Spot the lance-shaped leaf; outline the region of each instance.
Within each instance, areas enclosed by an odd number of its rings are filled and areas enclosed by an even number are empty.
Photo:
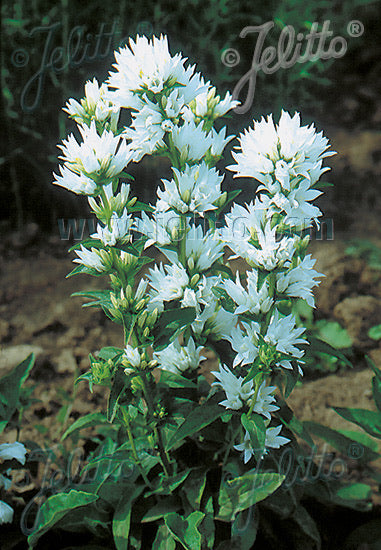
[[[275,473],[252,473],[248,473],[229,481],[223,481],[221,485],[218,502],[219,504],[219,511],[216,518],[222,521],[231,522],[239,512],[247,509],[271,494],[280,486],[286,476]]]
[[[0,432],[3,430],[15,411],[18,403],[21,386],[28,376],[34,364],[34,354],[32,353],[23,361],[14,368],[7,374],[0,379],[0,420],[2,421],[0,424]]]
[[[31,548],[35,547],[40,537],[50,529],[62,518],[70,511],[74,509],[80,508],[97,500],[98,499],[97,495],[75,490],[72,490],[68,493],[61,493],[51,496],[46,502],[42,504],[37,517],[38,524],[37,528],[28,538],[28,543]]]
[[[251,445],[255,456],[257,460],[260,460],[263,454],[265,446],[266,432],[266,427],[263,418],[258,414],[254,413],[249,418],[245,413],[241,417],[241,423],[245,430],[249,433]]]
[[[191,412],[174,433],[168,443],[167,448],[169,450],[177,443],[186,437],[191,436],[223,415],[225,411],[221,406],[207,403],[198,407]]]
[[[90,427],[98,425],[107,422],[107,419],[104,414],[100,413],[91,413],[79,418],[66,430],[61,439],[62,441],[75,432],[81,429]]]
[[[201,550],[201,534],[198,527],[205,516],[205,514],[199,511],[195,511],[190,514],[186,518],[182,518],[178,513],[169,513],[164,518],[165,523],[172,535],[174,539],[181,543],[182,546],[187,550]]]
[[[381,413],[378,411],[376,412],[364,409],[354,408],[350,408],[332,407],[336,412],[345,419],[356,424],[362,428],[368,433],[374,437],[381,439]]]

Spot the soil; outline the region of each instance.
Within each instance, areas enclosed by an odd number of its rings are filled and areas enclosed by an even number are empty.
[[[25,411],[21,433],[9,429],[1,437],[1,441],[13,441],[17,438],[34,446],[58,449],[63,430],[80,416],[98,410],[105,410],[106,396],[103,388],[96,386],[91,394],[86,383],[81,383],[73,389],[73,383],[76,377],[87,370],[89,365],[88,355],[104,346],[122,346],[123,338],[121,330],[96,309],[80,307],[84,299],[71,297],[72,293],[85,289],[101,287],[107,283],[101,278],[91,278],[84,276],[65,278],[73,267],[71,260],[74,254],[68,254],[69,241],[61,241],[58,235],[41,235],[37,226],[31,224],[21,233],[7,233],[0,243],[0,377],[33,351],[37,359],[26,386],[34,387],[33,396],[35,400]],[[339,180],[350,173],[349,181],[356,181],[356,173],[359,178],[351,194],[347,194],[348,177],[342,189],[325,199],[328,213],[339,221],[333,240],[313,240],[309,250],[317,260],[316,269],[325,275],[316,293],[316,319],[326,319],[339,322],[348,331],[353,343],[352,350],[353,370],[342,369],[334,373],[319,371],[317,378],[306,375],[303,383],[296,387],[289,399],[289,404],[300,420],[313,420],[337,429],[362,430],[348,423],[335,413],[332,406],[374,409],[371,388],[372,372],[364,359],[367,354],[381,369],[381,341],[372,340],[368,334],[370,328],[381,323],[381,271],[374,258],[378,253],[381,264],[381,235],[378,225],[380,204],[370,199],[374,191],[371,184],[365,187],[362,179],[365,165],[375,178],[381,172],[380,164],[372,153],[381,148],[380,136],[373,140],[368,131],[355,138],[341,130],[332,137],[333,147],[342,152],[334,167],[334,179]],[[15,493],[15,503],[24,503],[23,497],[37,488],[42,472],[35,472],[27,486]],[[360,251],[358,256],[348,254],[348,243],[355,238],[368,239],[368,252]],[[335,199],[339,205],[345,202],[355,205],[348,215],[326,201]],[[367,200],[355,201],[362,187]],[[380,504],[375,486],[374,503]],[[79,446],[87,444],[84,438],[78,442]],[[381,462],[374,467],[381,472]],[[361,472],[356,476],[361,480]]]

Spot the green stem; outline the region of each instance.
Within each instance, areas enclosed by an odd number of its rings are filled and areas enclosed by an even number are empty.
[[[251,415],[257,400],[259,390],[260,386],[262,383],[262,374],[260,374],[256,383],[256,387],[254,396],[252,400],[252,402],[249,409],[248,416],[250,417]]]
[[[146,484],[150,487],[151,487],[150,481],[148,479],[139,459],[135,445],[128,416],[128,414],[123,408],[122,411],[123,417],[125,424],[129,441],[131,445],[133,457],[135,462],[138,467],[143,478]]]
[[[186,267],[186,260],[187,262],[186,253],[186,216],[181,215],[180,219],[179,236],[180,237],[179,244],[179,259],[181,264],[185,267]]]
[[[164,446],[161,432],[160,427],[156,426],[154,428],[154,432],[157,442],[159,450],[159,454],[165,474],[168,478],[171,475],[172,471],[169,458]],[[152,398],[148,388],[147,387],[147,381],[145,373],[142,373],[143,392],[147,405],[150,416],[153,417],[154,410],[154,406]]]
[[[261,326],[260,332],[263,337],[266,333],[268,328],[275,308],[276,292],[276,274],[274,273],[270,273],[269,276],[269,288],[268,293],[269,297],[273,298],[274,301],[268,312],[266,314],[265,319]]]

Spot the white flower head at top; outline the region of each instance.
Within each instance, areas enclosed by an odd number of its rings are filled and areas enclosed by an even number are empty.
[[[206,358],[200,354],[202,350],[202,346],[196,347],[196,346],[192,337],[190,337],[186,345],[180,345],[179,341],[176,340],[170,344],[164,349],[154,353],[154,358],[158,360],[158,368],[178,374],[188,369],[192,369],[193,370],[198,368],[201,360]]]
[[[158,194],[159,200],[156,206],[160,210],[165,211],[172,208],[181,213],[196,212],[203,217],[205,211],[213,210],[217,208],[217,202],[221,196],[221,184],[224,177],[219,175],[216,169],[210,168],[203,162],[199,165],[189,166],[188,164],[182,172],[173,167],[174,178],[170,181],[166,180],[161,180],[164,184],[164,190],[158,189]]]
[[[57,146],[62,150],[63,155],[59,157],[72,172],[92,178],[95,182],[106,183],[110,183],[103,180],[109,180],[119,175],[133,158],[134,153],[127,146],[124,140],[121,141],[119,136],[115,136],[111,131],[104,130],[101,136],[98,134],[95,121],[91,121],[90,127],[86,126],[78,126],[83,140],[79,145],[73,134],[68,135],[67,140],[63,140],[63,145]]]
[[[258,122],[254,122],[254,127],[244,131],[239,138],[240,144],[239,151],[232,154],[237,164],[227,167],[235,173],[235,177],[249,177],[257,179],[272,193],[276,190],[291,191],[293,179],[297,185],[301,178],[307,178],[310,188],[328,168],[321,168],[322,159],[335,153],[326,151],[329,146],[328,141],[321,133],[317,133],[313,125],[308,126],[301,126],[299,113],[295,113],[293,117],[283,110],[278,124],[276,127],[271,116]],[[274,188],[274,182],[279,183]]]
[[[100,122],[104,122],[112,113],[117,113],[119,109],[117,105],[113,104],[107,97],[108,93],[107,85],[105,84],[99,85],[98,81],[95,78],[91,81],[87,81],[85,85],[85,96],[80,103],[72,98],[66,103],[66,107],[62,109],[68,113],[70,117],[80,124],[85,121],[89,121],[93,119]]]
[[[113,66],[116,72],[111,72],[108,81],[109,87],[115,89],[111,94],[112,99],[125,108],[139,109],[142,105],[141,96],[146,93],[159,94],[171,91],[176,86],[180,88],[185,103],[189,102],[199,93],[207,89],[200,75],[194,72],[194,66],[184,67],[186,58],[182,58],[181,54],[170,55],[166,36],[154,37],[150,40],[144,36],[137,35],[136,40],[129,39],[129,45],[121,48],[115,55],[116,62]]]

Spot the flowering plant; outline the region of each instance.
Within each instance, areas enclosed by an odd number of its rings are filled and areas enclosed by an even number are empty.
[[[285,401],[303,370],[303,359],[309,344],[303,326],[297,326],[292,307],[301,299],[314,306],[313,288],[321,275],[314,270],[314,259],[306,253],[309,237],[306,232],[322,215],[313,202],[320,194],[318,179],[327,169],[321,163],[330,154],[328,140],[312,126],[301,126],[300,115],[283,112],[277,125],[270,115],[239,135],[229,170],[260,184],[252,201],[244,206],[233,202],[239,191],[223,191],[224,176],[215,168],[232,136],[227,136],[226,127],[215,128],[216,121],[238,105],[228,92],[224,98],[179,54],[170,55],[166,38],[138,36],[116,54],[116,62],[107,83],[87,82],[81,103],[71,99],[65,109],[78,126],[80,142],[71,134],[61,146],[63,164],[53,183],[85,196],[98,222],[96,233],[74,248],[77,265],[71,274],[108,275],[110,289],[75,293],[91,300],[86,305],[102,308],[106,315],[124,329],[123,347],[106,347],[90,356],[90,370],[79,378],[109,388],[108,409],[79,419],[64,433],[64,439],[83,427],[110,422],[118,428],[88,461],[88,470],[97,468],[100,478],[84,479],[67,493],[52,496],[41,508],[36,529],[28,539],[32,548],[51,525],[78,526],[77,509],[81,508],[83,526],[100,537],[112,536],[116,548],[195,549],[236,547],[249,550],[255,541],[260,518],[257,502],[279,511],[278,497],[295,521],[308,523],[303,536],[319,545],[319,536],[309,515],[300,502],[302,495],[291,487],[278,496],[286,476],[279,466],[282,449],[289,448],[301,458],[286,474],[306,473],[306,452],[299,444],[300,438],[313,447],[313,441],[303,424],[297,421]],[[159,185],[156,205],[141,204],[133,194],[134,184],[127,183],[129,166],[147,155],[166,157],[172,164],[172,176]],[[154,246],[164,261],[145,272],[143,267],[153,259],[145,250]],[[128,126],[120,122],[127,113],[131,117]],[[210,368],[211,351],[218,365]],[[245,270],[233,268],[235,258]],[[112,464],[105,474],[104,463]]]

